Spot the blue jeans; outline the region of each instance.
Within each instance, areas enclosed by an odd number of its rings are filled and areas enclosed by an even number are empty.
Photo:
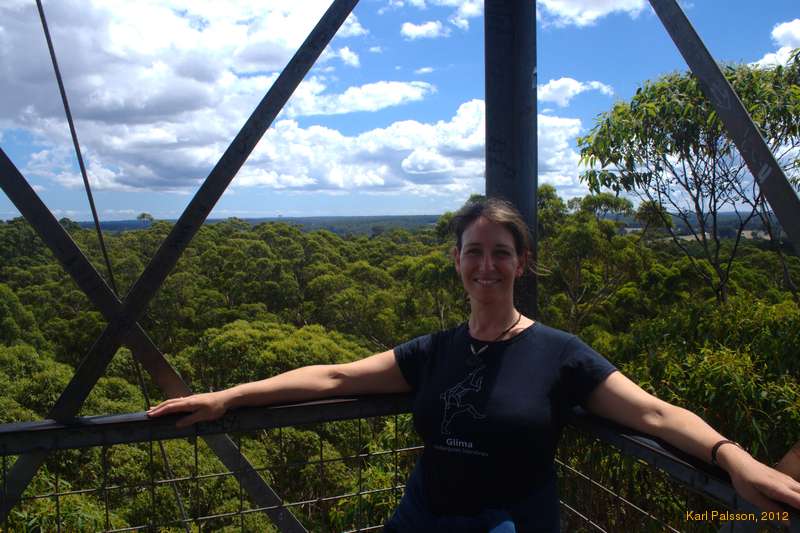
[[[504,509],[488,508],[473,516],[439,515],[433,513],[427,506],[421,472],[421,466],[418,461],[407,483],[404,494],[395,512],[385,526],[385,533],[559,533],[558,501],[554,478],[543,486],[536,489],[522,501]]]

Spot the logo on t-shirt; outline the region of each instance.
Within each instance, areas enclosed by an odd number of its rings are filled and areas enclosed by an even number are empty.
[[[441,425],[441,431],[442,435],[451,435],[450,424],[455,416],[464,413],[468,414],[475,420],[483,419],[487,416],[482,413],[471,403],[466,399],[470,392],[480,392],[483,382],[483,377],[482,372],[486,369],[485,365],[481,365],[473,370],[462,380],[444,391],[440,396],[444,404],[444,410]]]
[[[469,441],[465,441],[457,438],[448,438],[446,441],[447,446],[451,446],[471,449],[473,448],[473,443]]]

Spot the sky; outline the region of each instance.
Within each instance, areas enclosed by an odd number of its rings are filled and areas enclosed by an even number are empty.
[[[482,2],[478,0],[362,0],[297,90],[211,213],[211,218],[437,214],[458,208],[473,193],[484,192],[484,86]],[[43,2],[101,220],[126,220],[146,211],[158,219],[176,219],[262,97],[330,3],[326,0],[60,0]],[[646,0],[538,0],[537,27],[539,183],[552,183],[563,198],[586,194],[575,139],[589,132],[599,114],[632,96],[643,82],[687,67]],[[0,5],[0,145],[56,216],[82,221],[92,218],[34,0],[1,0]],[[800,46],[800,20],[796,0],[684,0],[682,7],[717,61],[773,65],[786,60],[791,49]],[[20,215],[11,202],[0,192],[0,220]]]

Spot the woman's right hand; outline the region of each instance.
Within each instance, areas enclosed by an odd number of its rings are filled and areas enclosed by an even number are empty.
[[[215,420],[224,415],[227,410],[225,391],[214,392],[197,394],[185,397],[169,399],[147,411],[147,415],[153,418],[171,414],[185,412],[191,414],[178,420],[175,427],[182,428],[199,422]]]
[[[393,349],[354,362],[331,365],[312,365],[292,370],[263,380],[242,384],[220,391],[167,400],[147,412],[148,416],[155,417],[177,413],[191,413],[178,421],[177,427],[184,427],[200,422],[214,420],[224,415],[229,408],[270,405],[306,401],[335,396],[350,395],[398,393],[411,391],[396,361]]]

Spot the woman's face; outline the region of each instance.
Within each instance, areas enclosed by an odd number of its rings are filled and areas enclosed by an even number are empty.
[[[512,233],[503,226],[480,217],[463,231],[461,251],[455,248],[454,252],[456,269],[460,276],[465,289],[473,301],[488,303],[513,298],[514,280],[523,273],[524,265],[516,251]]]

